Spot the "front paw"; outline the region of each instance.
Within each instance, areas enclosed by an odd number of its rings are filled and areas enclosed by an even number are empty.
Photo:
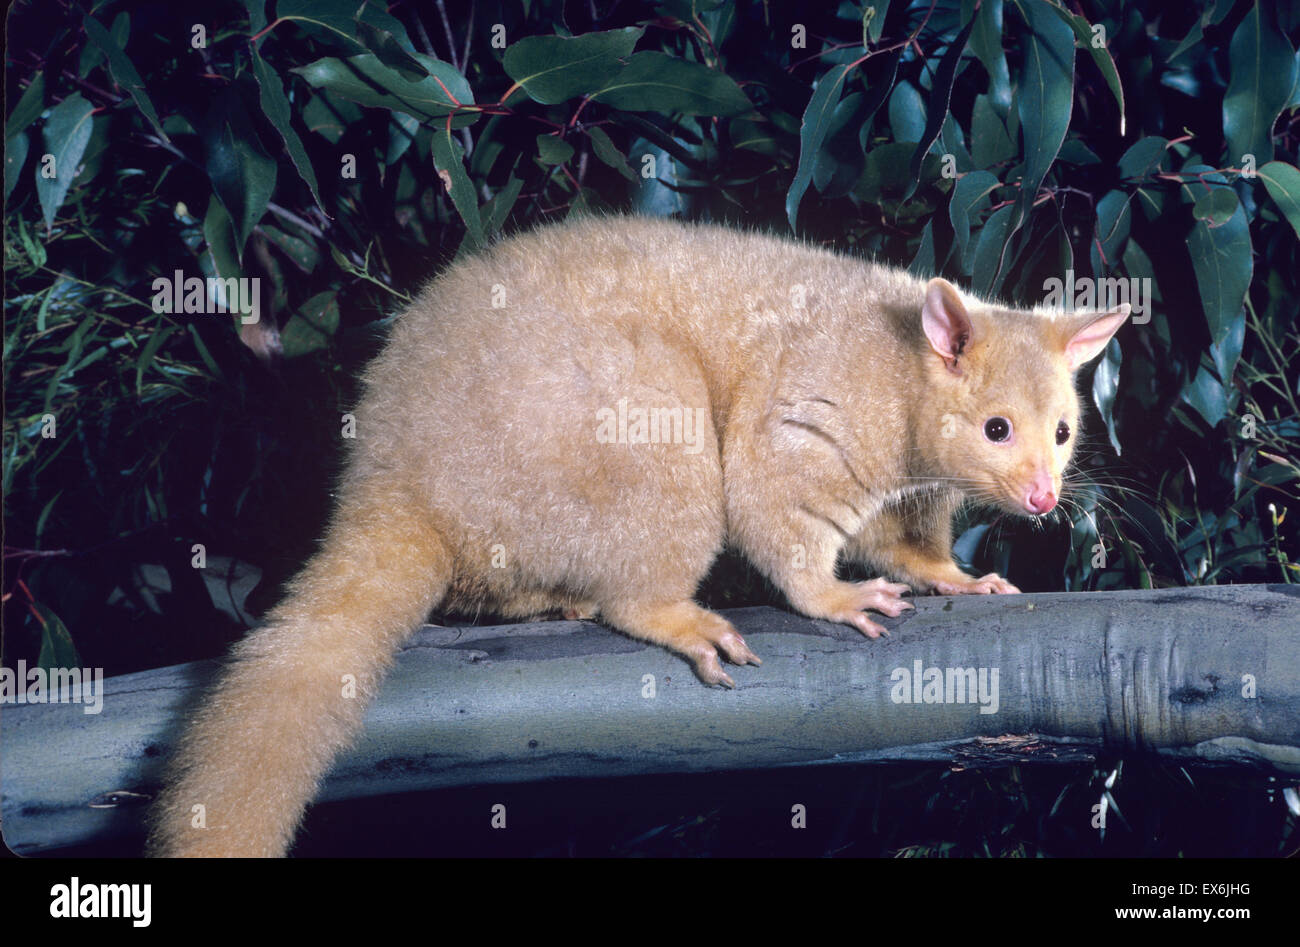
[[[963,576],[962,580],[954,582],[946,581],[940,581],[933,584],[933,591],[937,594],[945,595],[968,594],[1019,594],[1020,590],[995,573],[991,573],[977,579],[972,577]]]
[[[853,583],[838,582],[833,589],[823,595],[816,608],[808,612],[813,616],[851,625],[868,637],[875,638],[888,633],[884,627],[871,620],[864,611],[868,609],[896,618],[905,611],[915,607],[901,596],[910,591],[909,586],[899,583],[893,583],[882,577],[866,581]]]

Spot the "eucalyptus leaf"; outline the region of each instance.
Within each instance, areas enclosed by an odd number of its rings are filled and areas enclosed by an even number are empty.
[[[1210,427],[1216,427],[1227,414],[1228,402],[1224,385],[1208,368],[1201,366],[1193,380],[1185,388],[1182,393],[1182,398],[1201,415]]]
[[[1163,157],[1168,146],[1168,140],[1158,136],[1147,136],[1130,146],[1121,157],[1118,167],[1121,178],[1129,179],[1140,178],[1158,171]]]
[[[418,53],[412,54],[430,74],[425,79],[412,81],[384,64],[371,52],[341,59],[333,57],[326,57],[293,69],[315,88],[326,89],[361,105],[403,111],[420,118],[440,118],[465,106],[473,106],[473,95],[466,78],[445,62]],[[476,115],[457,115],[472,122]]]
[[[1117,455],[1121,454],[1121,447],[1118,437],[1113,412],[1118,392],[1122,354],[1118,340],[1112,338],[1107,345],[1102,358],[1098,360],[1093,376],[1092,387],[1092,398],[1106,426],[1109,440]]]
[[[585,130],[592,144],[593,151],[597,158],[610,167],[616,170],[630,181],[636,181],[636,175],[629,166],[627,159],[617,147],[603,129],[597,126],[592,126]]]
[[[110,74],[116,84],[125,89],[141,112],[164,141],[170,140],[159,121],[157,113],[147,92],[142,79],[121,46],[107,30],[92,17],[88,15],[82,20],[88,39],[102,50],[106,56]]]
[[[1193,217],[1205,222],[1212,228],[1221,226],[1231,218],[1240,205],[1237,195],[1231,190],[1226,188],[1214,188],[1203,194],[1193,205]]]
[[[33,76],[27,87],[6,120],[4,138],[9,140],[28,128],[44,110],[45,75],[43,70],[38,70]]]
[[[720,71],[658,52],[647,51],[634,54],[628,64],[591,97],[617,109],[725,117],[737,115],[752,110],[752,105],[735,81]]]
[[[280,331],[280,340],[284,358],[296,358],[325,347],[332,336],[336,334],[339,322],[339,309],[336,290],[329,290],[315,295],[303,303]]]
[[[991,103],[989,96],[981,94],[976,96],[972,112],[971,129],[971,152],[975,167],[984,169],[1016,157],[1018,149],[1016,144],[1007,133],[1006,127]]]
[[[1212,228],[1203,220],[1197,221],[1186,239],[1213,344],[1221,344],[1226,337],[1235,318],[1242,308],[1253,270],[1249,227],[1244,210],[1239,205],[1232,217],[1221,225]]]
[[[1018,0],[1017,4],[1026,22],[1027,30],[1024,35],[1025,55],[1017,95],[1018,113],[1023,134],[1025,169],[1013,232],[1021,227],[1028,216],[1042,184],[1064,140],[1073,109],[1074,42],[1072,29],[1051,11],[1051,5],[1043,0]]]
[[[987,97],[988,103],[999,117],[1006,117],[1012,104],[1009,70],[1003,47],[1002,37],[1004,29],[1003,14],[1003,0],[981,0],[974,29],[970,38],[970,47],[985,68],[989,78]],[[969,19],[977,0],[962,0],[961,15],[963,20]]]
[[[47,672],[56,669],[68,669],[81,667],[81,660],[71,636],[63,621],[53,611],[43,604],[37,603],[33,607],[37,614],[41,630],[41,642],[37,662],[38,667]]]
[[[800,147],[798,167],[786,197],[786,214],[792,230],[797,232],[797,220],[800,203],[811,181],[822,143],[831,126],[835,109],[840,99],[842,89],[850,68],[847,64],[833,67],[820,79],[804,112],[800,132]]]
[[[313,168],[300,138],[292,126],[292,109],[283,89],[283,84],[274,70],[254,49],[251,53],[253,70],[259,89],[260,104],[264,113],[272,126],[276,129],[284,143],[291,160],[302,179],[307,185],[317,206],[324,212],[325,208],[322,202]]]
[[[463,150],[459,142],[453,137],[450,128],[435,129],[431,142],[434,164],[454,206],[464,222],[471,250],[484,246],[484,233],[474,188],[463,163]]]
[[[1300,238],[1300,171],[1295,166],[1279,161],[1272,161],[1260,167],[1257,172],[1266,189],[1293,229]]]
[[[990,195],[1000,182],[991,172],[980,170],[963,175],[955,184],[949,203],[949,218],[954,230],[955,247],[963,272],[969,274],[973,259],[968,257],[967,248],[970,236],[971,217],[989,203]]]
[[[502,229],[522,189],[523,181],[512,173],[507,182],[481,209],[484,230],[486,235],[494,235]]]
[[[249,234],[265,212],[276,183],[277,171],[276,162],[263,151],[242,100],[232,87],[218,99],[208,117],[204,130],[205,166],[216,195],[229,215],[235,230],[237,250],[240,260]]]
[[[28,134],[20,133],[5,141],[4,172],[4,195],[6,203],[18,181],[28,153],[29,146]]]
[[[502,63],[507,74],[534,101],[545,105],[556,104],[600,90],[621,71],[643,33],[640,27],[589,33],[574,37],[554,36],[525,37],[510,45],[505,51]]]
[[[999,278],[1004,249],[1011,233],[1015,209],[1014,205],[1007,205],[994,212],[981,230],[975,246],[971,269],[975,292],[985,296],[995,294],[1000,283]]]
[[[47,227],[52,227],[54,219],[79,171],[83,156],[91,137],[93,105],[78,93],[73,93],[50,110],[42,131],[45,151],[52,159],[53,176],[46,178],[43,172],[47,166],[44,160],[37,161],[35,171],[35,187]]]
[[[1231,163],[1243,161],[1243,155],[1252,154],[1258,166],[1273,159],[1272,127],[1290,98],[1296,70],[1296,52],[1275,24],[1273,16],[1262,13],[1260,2],[1252,3],[1233,35],[1229,49],[1230,75],[1223,102],[1223,130],[1228,143],[1228,156]]]
[[[948,111],[958,63],[965,51],[967,42],[977,19],[972,16],[949,46],[940,63],[934,79],[925,125],[909,166],[911,182],[904,196],[905,200],[912,196],[920,182],[922,162],[943,128]]]
[[[1129,235],[1131,224],[1131,212],[1129,196],[1123,191],[1117,189],[1109,192],[1096,203],[1096,228],[1094,238],[1090,245],[1092,266],[1095,274],[1101,274],[1104,270],[1114,269],[1122,256],[1122,248]]]
[[[1122,137],[1125,133],[1125,105],[1121,79],[1113,58],[1105,44],[1095,45],[1092,24],[1081,14],[1073,13],[1054,3],[1048,3],[1050,7],[1075,33],[1080,48],[1087,50],[1100,70],[1116,101],[1119,111],[1119,133]]]
[[[574,156],[574,149],[572,145],[563,140],[548,134],[543,134],[536,137],[538,156],[542,163],[548,165],[560,165]]]
[[[864,46],[876,43],[880,41],[890,5],[890,0],[866,0],[863,7]]]
[[[895,86],[890,97],[888,110],[891,128],[895,142],[920,142],[928,121],[926,104],[920,93],[912,83],[900,80]]]

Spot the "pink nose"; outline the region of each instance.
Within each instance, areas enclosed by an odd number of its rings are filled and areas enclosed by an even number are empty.
[[[1048,513],[1057,505],[1058,499],[1051,486],[1043,487],[1035,484],[1030,489],[1025,501],[1026,508],[1031,512],[1039,515]]]

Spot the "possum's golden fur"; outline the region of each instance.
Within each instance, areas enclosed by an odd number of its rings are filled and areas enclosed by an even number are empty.
[[[692,602],[696,588],[725,543],[741,550],[805,615],[852,624],[874,638],[881,630],[863,610],[899,615],[907,586],[946,593],[1016,591],[999,576],[968,577],[951,560],[950,518],[963,496],[1034,514],[1054,504],[1075,441],[1054,442],[1060,424],[1078,427],[1073,370],[1098,353],[1126,315],[1028,313],[988,304],[949,285],[772,236],[652,219],[587,219],[514,237],[448,269],[396,320],[388,346],[368,370],[352,449],[325,542],[260,628],[238,645],[215,690],[190,723],[155,813],[151,850],[165,855],[280,855],[288,849],[303,811],[335,754],[350,741],[396,647],[442,602],[524,617],[557,610],[600,616],[607,625],[683,654],[706,683],[733,685],[720,662],[760,663],[729,622]],[[840,557],[869,563],[891,579],[846,583],[834,575]],[[992,415],[1009,420],[1015,436],[995,444],[982,433]],[[638,409],[663,411],[654,430],[623,423]],[[344,675],[355,676],[359,698],[343,697]],[[192,827],[199,804],[207,827]]]

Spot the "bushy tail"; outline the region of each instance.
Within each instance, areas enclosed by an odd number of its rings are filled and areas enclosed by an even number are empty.
[[[445,594],[451,579],[451,558],[444,542],[403,490],[362,486],[346,493],[321,552],[295,578],[284,601],[267,615],[266,623],[238,644],[216,685],[189,724],[175,754],[167,782],[151,814],[150,854],[164,856],[281,856],[288,850],[307,804],[336,754],[354,738],[366,707],[398,647]]]

